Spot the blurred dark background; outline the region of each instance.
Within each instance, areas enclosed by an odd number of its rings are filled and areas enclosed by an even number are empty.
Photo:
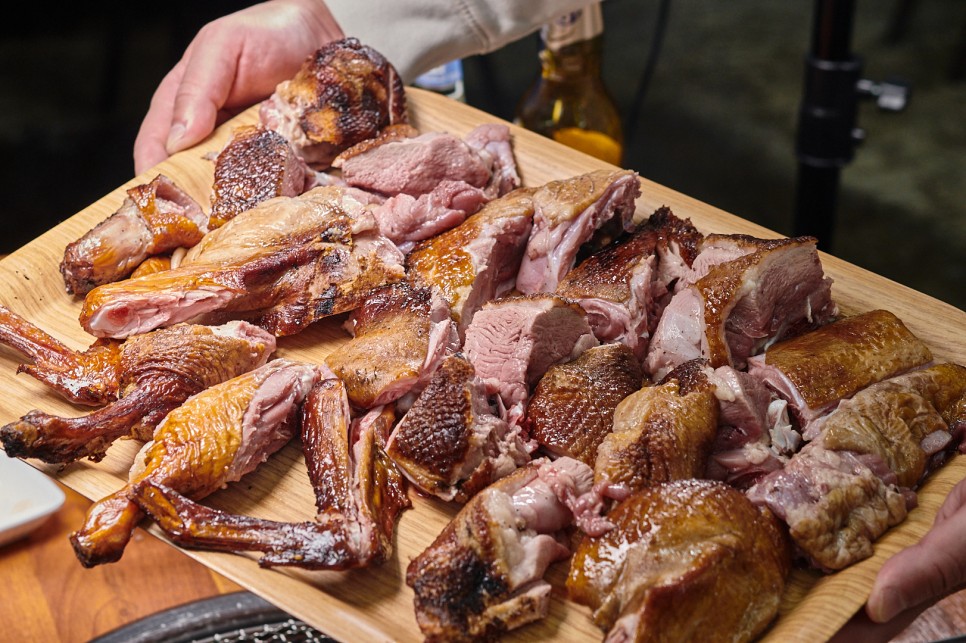
[[[0,26],[0,156],[4,219],[12,224],[0,245],[0,252],[9,252],[118,186],[133,176],[132,143],[155,87],[202,24],[247,3],[219,1],[196,3],[173,1],[148,11],[126,3],[71,4],[53,11],[47,6],[21,5],[28,17]],[[797,165],[793,146],[803,82],[803,58],[812,36],[812,2],[671,0],[663,46],[637,122],[624,125],[635,134],[627,143],[624,164],[648,178],[787,235],[791,233]],[[912,83],[912,100],[905,112],[884,114],[871,103],[861,105],[857,124],[868,132],[853,161],[842,170],[835,232],[829,250],[839,257],[966,309],[966,4],[960,0],[890,0],[857,4],[851,49],[864,60],[864,75],[877,81],[896,76]],[[605,81],[628,118],[658,20],[658,0],[607,0],[603,5],[605,24]],[[465,60],[467,102],[510,120],[518,99],[537,74],[537,39],[534,35],[490,55]]]

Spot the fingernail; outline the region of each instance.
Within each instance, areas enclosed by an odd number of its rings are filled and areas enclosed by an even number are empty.
[[[880,616],[883,622],[891,619],[907,609],[903,594],[893,589],[884,589],[881,602]]]
[[[165,146],[168,153],[173,153],[181,150],[180,143],[184,136],[186,129],[184,125],[180,123],[175,123],[171,128]]]

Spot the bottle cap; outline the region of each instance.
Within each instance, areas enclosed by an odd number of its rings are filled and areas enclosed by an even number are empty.
[[[541,28],[541,37],[547,48],[555,51],[574,43],[594,38],[603,32],[603,20],[599,2],[583,9],[567,13],[555,19]]]

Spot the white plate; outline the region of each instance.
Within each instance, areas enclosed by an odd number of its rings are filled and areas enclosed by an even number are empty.
[[[25,536],[31,531],[42,524],[48,517],[62,506],[65,500],[64,492],[48,477],[21,460],[9,457],[0,451],[0,546]]]

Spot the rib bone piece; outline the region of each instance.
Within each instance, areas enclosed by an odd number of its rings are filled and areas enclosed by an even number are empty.
[[[381,563],[391,555],[392,537],[398,515],[411,505],[405,491],[405,480],[382,450],[385,434],[393,419],[392,412],[379,409],[359,420],[351,420],[344,386],[338,379],[324,379],[309,392],[303,408],[302,436],[307,468],[316,496],[319,513],[315,522],[288,523],[231,514],[195,503],[173,490],[146,480],[135,487],[133,498],[159,525],[175,543],[188,548],[236,552],[257,550],[266,554],[259,559],[261,567],[292,566],[308,569],[344,570]]]
[[[219,327],[183,324],[130,338],[121,345],[117,375],[119,399],[86,415],[73,418],[59,417],[37,410],[31,411],[19,420],[0,428],[0,438],[8,455],[37,458],[49,463],[68,463],[86,457],[96,461],[103,457],[107,449],[116,439],[127,436],[142,440],[150,440],[156,427],[169,412],[200,391],[264,365],[276,347],[274,336],[246,322],[231,322]]]
[[[159,174],[151,182],[130,188],[125,199],[119,209],[80,238],[67,246],[60,267],[68,294],[84,295],[97,286],[125,278],[147,257],[168,252],[179,247],[190,247],[197,243],[208,230],[208,217],[202,210],[199,204],[167,177]]]
[[[200,499],[231,482],[239,480],[289,441],[297,429],[300,404],[323,373],[322,368],[279,358],[260,368],[209,388],[188,399],[183,405],[170,412],[158,427],[152,440],[144,445],[131,468],[128,483],[119,490],[94,503],[88,511],[84,525],[69,537],[80,563],[87,567],[118,560],[143,513],[132,499],[132,491],[142,480],[169,487],[193,499]]]
[[[416,619],[426,640],[473,641],[491,640],[505,632],[547,616],[551,587],[542,577],[550,564],[567,556],[570,552],[560,541],[561,532],[573,522],[573,516],[568,506],[572,499],[590,491],[592,475],[588,466],[569,458],[561,458],[551,463],[543,459],[536,461],[483,490],[462,509],[430,546],[408,565],[405,583],[413,588]]]

